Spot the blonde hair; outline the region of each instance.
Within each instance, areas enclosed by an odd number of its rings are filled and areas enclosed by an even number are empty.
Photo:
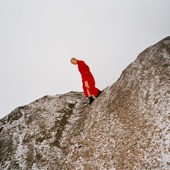
[[[71,62],[74,60],[78,61],[77,60],[76,58],[71,58],[70,61]]]
[[[77,63],[77,59],[75,58],[71,58],[70,61],[72,64],[76,64]]]

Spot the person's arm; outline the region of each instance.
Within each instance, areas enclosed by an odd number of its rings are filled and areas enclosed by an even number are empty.
[[[89,73],[89,67],[84,63],[86,62],[82,62],[83,73],[84,77],[84,81],[87,81]]]

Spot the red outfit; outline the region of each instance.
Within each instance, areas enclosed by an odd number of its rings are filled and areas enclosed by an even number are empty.
[[[95,87],[95,81],[93,76],[91,72],[90,71],[89,67],[86,65],[84,61],[78,60],[77,59],[78,69],[82,77],[82,81],[83,85],[84,95],[87,97],[89,97],[87,91],[87,87],[85,87],[85,81],[88,81],[89,87],[89,89],[88,89],[91,95],[94,95],[96,97],[98,95],[99,91],[99,89]]]

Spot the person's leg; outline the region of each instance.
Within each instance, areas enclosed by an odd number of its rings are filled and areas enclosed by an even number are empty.
[[[86,88],[86,90],[89,98],[91,96],[90,92],[88,88]]]
[[[83,88],[86,94],[87,97],[88,95],[89,100],[88,104],[90,105],[94,100],[94,99],[91,94],[90,92],[89,85],[88,81],[84,81],[86,82],[83,82]]]
[[[88,81],[85,81],[84,84],[89,98],[91,96],[90,89]]]
[[[92,78],[88,80],[89,88],[90,94],[95,96],[96,97],[97,97],[100,91],[99,89],[95,87],[95,82],[94,78]]]
[[[89,97],[89,96],[86,86],[85,88],[85,83],[83,81],[83,84],[82,84],[85,97]]]

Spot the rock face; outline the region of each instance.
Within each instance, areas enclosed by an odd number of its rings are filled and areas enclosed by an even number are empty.
[[[95,100],[91,106],[84,106],[83,104],[86,100],[81,92],[71,92],[63,95],[51,96],[46,96],[28,105],[16,109],[7,116],[0,120],[0,169],[5,170],[95,170],[170,170],[170,37],[167,37],[155,45],[142,52],[135,61],[126,68],[117,82],[103,90],[101,96]]]

